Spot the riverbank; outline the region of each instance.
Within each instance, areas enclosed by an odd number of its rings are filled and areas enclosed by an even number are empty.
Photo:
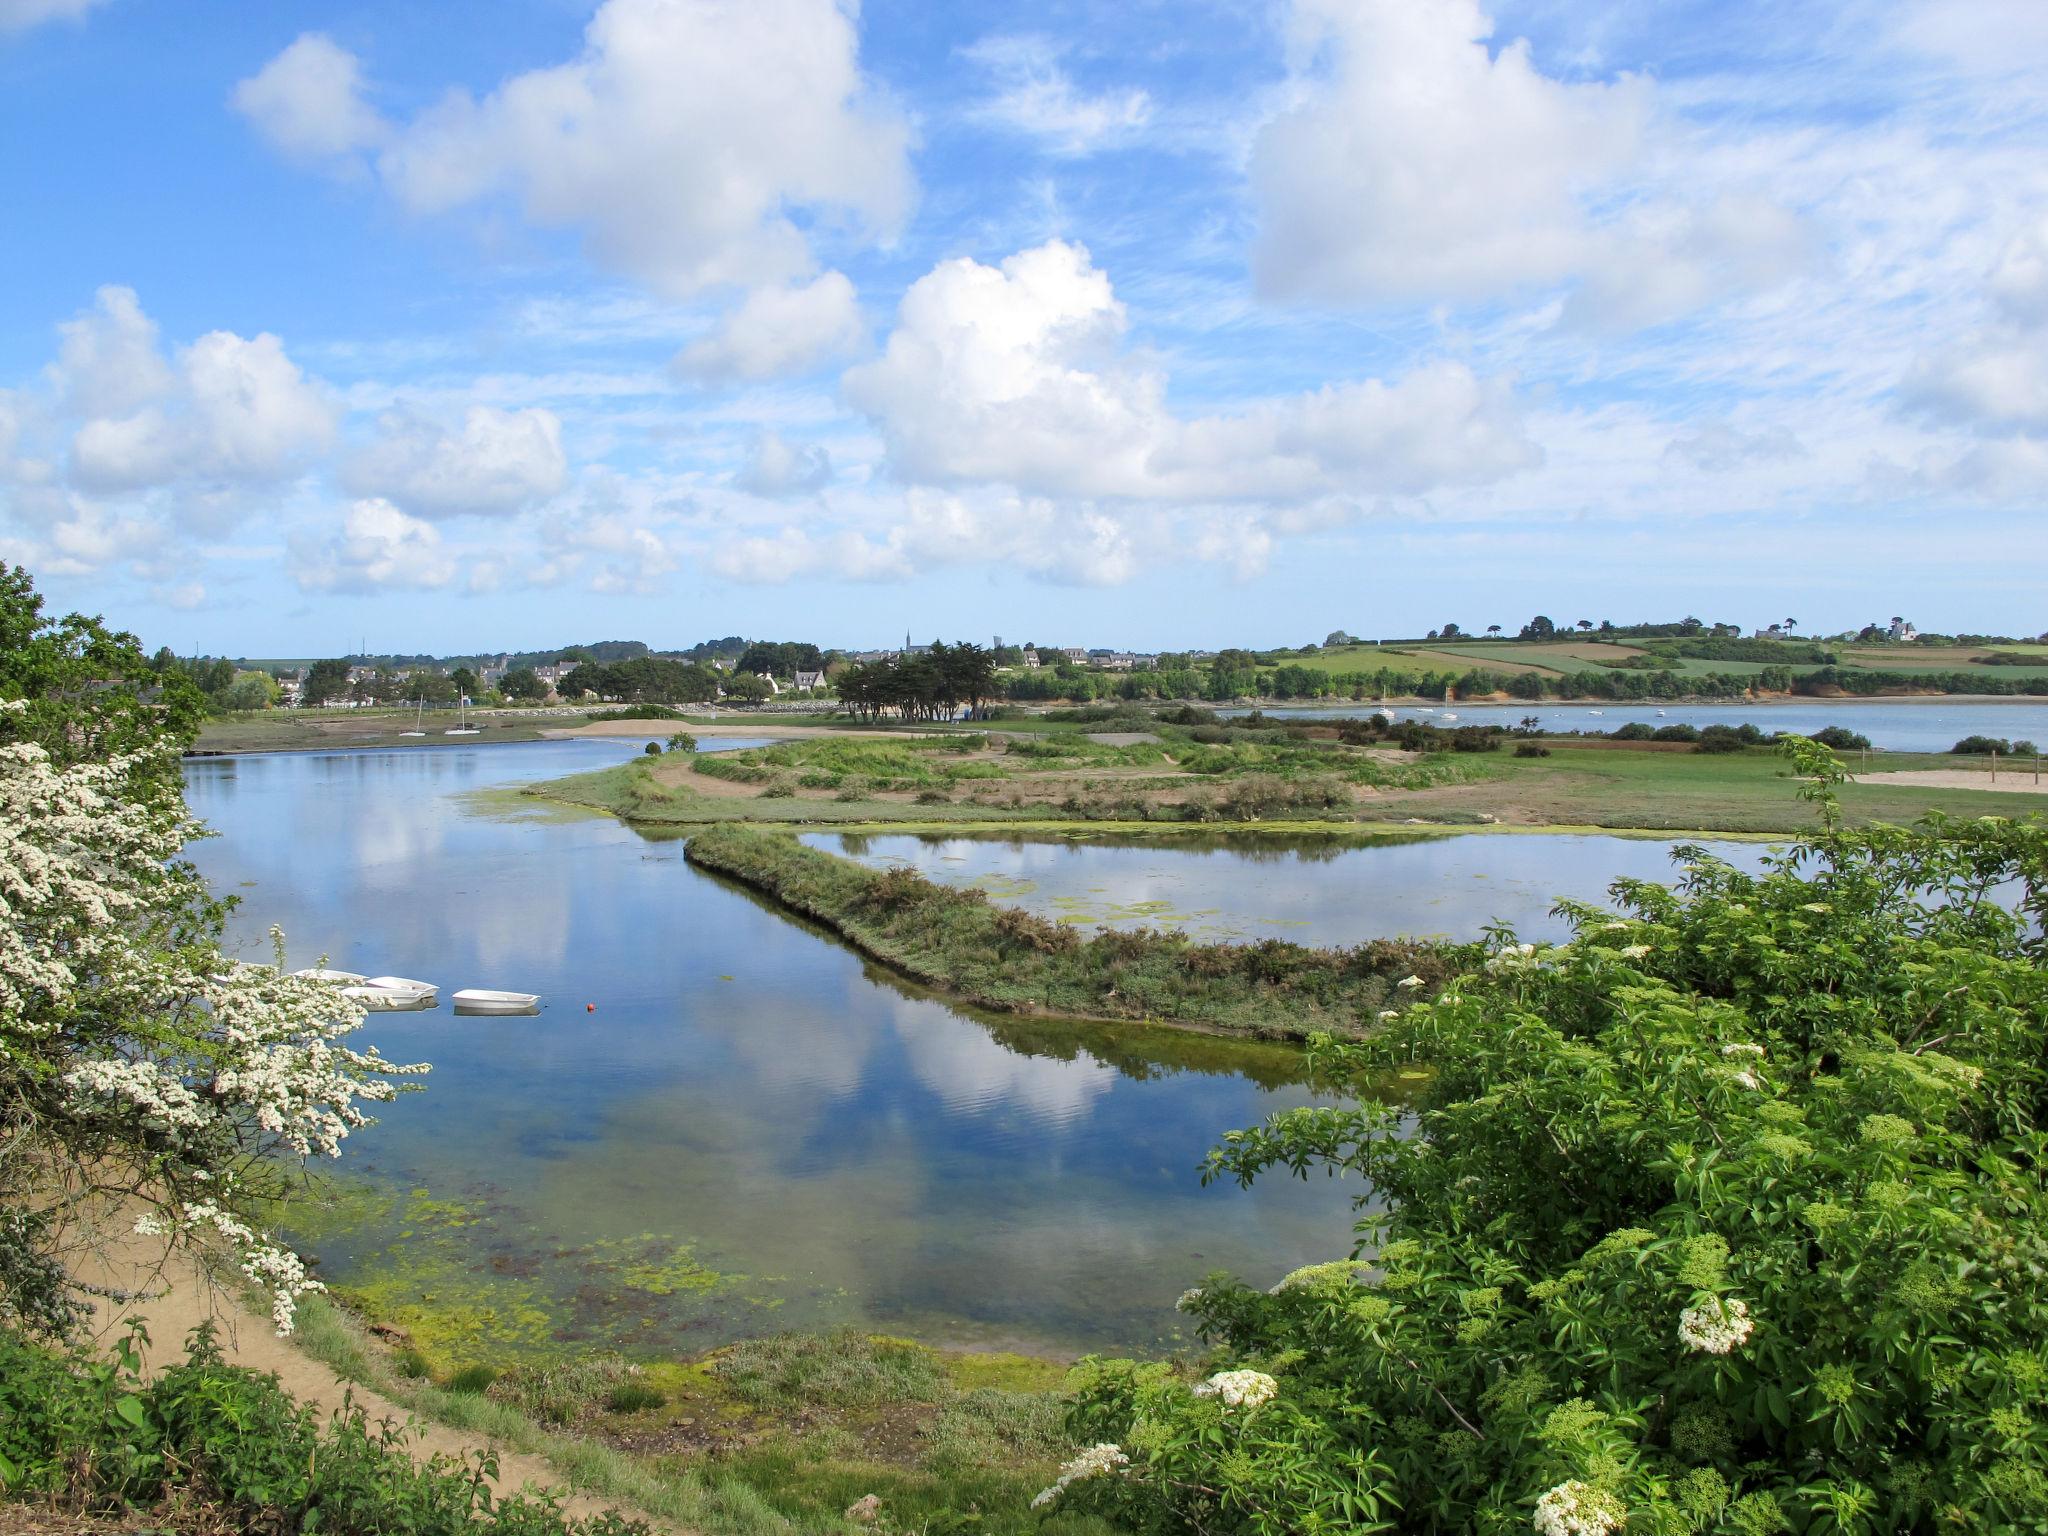
[[[1178,933],[1105,931],[1086,939],[1070,927],[994,904],[977,889],[944,887],[905,869],[875,871],[760,828],[718,827],[693,836],[684,852],[691,864],[736,882],[821,926],[866,956],[938,992],[978,1006],[1024,1015],[1148,1023],[1268,1039],[1303,1040],[1319,1032],[1359,1038],[1372,1030],[1380,1012],[1429,994],[1480,957],[1478,947],[1377,940],[1349,949],[1312,949],[1276,940],[1251,945],[1194,944]]]

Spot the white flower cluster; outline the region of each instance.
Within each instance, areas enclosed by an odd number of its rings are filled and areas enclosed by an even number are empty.
[[[37,1060],[68,1089],[70,1122],[54,1117],[42,1127],[60,1154],[91,1137],[97,1165],[117,1178],[136,1170],[119,1166],[124,1150],[144,1162],[155,1196],[172,1215],[164,1236],[204,1229],[232,1244],[243,1271],[271,1291],[280,1328],[288,1328],[295,1297],[315,1287],[294,1255],[258,1239],[224,1207],[192,1196],[232,1186],[235,1163],[280,1154],[337,1156],[347,1134],[370,1121],[361,1105],[391,1099],[395,1078],[426,1072],[343,1044],[362,1023],[362,1011],[332,987],[229,960],[211,947],[174,938],[181,916],[206,897],[202,881],[175,856],[201,830],[176,801],[137,798],[137,776],[175,765],[168,749],[59,768],[36,744],[0,744],[0,1056]],[[0,701],[0,713],[18,712],[20,704]]]
[[[1536,970],[1541,968],[1541,963],[1536,958],[1536,946],[1532,943],[1519,943],[1505,946],[1491,955],[1485,963],[1485,969],[1496,974]]]
[[[1412,990],[1423,985],[1422,978],[1412,974],[1395,983],[1398,988]]]
[[[1269,1401],[1277,1394],[1278,1384],[1272,1376],[1254,1370],[1235,1370],[1217,1373],[1192,1389],[1196,1397],[1220,1397],[1226,1406],[1254,1409]]]
[[[1056,1482],[1036,1495],[1031,1502],[1031,1508],[1040,1508],[1053,1501],[1073,1483],[1095,1477],[1108,1475],[1129,1464],[1129,1457],[1115,1443],[1100,1443],[1082,1452],[1062,1466]]]
[[[1539,1498],[1532,1523],[1540,1536],[1605,1536],[1626,1524],[1626,1510],[1612,1495],[1577,1480],[1569,1480],[1550,1489]]]
[[[1638,943],[1622,947],[1618,952],[1625,959],[1640,959],[1648,955],[1651,951],[1651,945]]]
[[[1721,1056],[1730,1058],[1747,1056],[1760,1058],[1765,1055],[1764,1047],[1758,1044],[1747,1042],[1737,1042],[1721,1046]]]
[[[1176,1310],[1184,1313],[1190,1312],[1203,1296],[1204,1292],[1202,1288],[1194,1287],[1183,1291],[1176,1301]]]
[[[1677,1330],[1680,1341],[1692,1350],[1715,1355],[1726,1355],[1749,1340],[1754,1330],[1746,1304],[1740,1299],[1716,1299],[1683,1309]]]

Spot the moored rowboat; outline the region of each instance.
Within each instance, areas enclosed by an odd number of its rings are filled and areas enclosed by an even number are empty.
[[[451,999],[456,1013],[480,1015],[517,1015],[537,1012],[540,999],[537,994],[488,989],[465,989],[453,993]]]

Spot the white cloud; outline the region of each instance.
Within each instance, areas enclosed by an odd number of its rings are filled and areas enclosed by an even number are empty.
[[[1047,496],[1192,501],[1294,501],[1324,495],[1416,495],[1439,486],[1495,480],[1538,461],[1505,383],[1481,381],[1460,363],[1430,363],[1398,382],[1362,381],[1257,403],[1240,414],[1181,419],[1165,406],[1165,379],[1121,351],[1125,310],[1083,247],[1055,241],[1013,255],[995,269],[964,258],[940,264],[907,291],[883,356],[846,374],[844,392],[882,431],[895,473],[906,482],[951,486],[992,483]]]
[[[1128,139],[1150,121],[1154,107],[1148,92],[1134,87],[1089,95],[1078,89],[1061,64],[1062,48],[1043,37],[1005,36],[985,39],[965,51],[967,57],[987,68],[998,91],[973,108],[973,118],[1040,141],[1052,153],[1072,157],[1084,156]]]
[[[375,498],[355,501],[345,513],[339,532],[326,539],[302,538],[292,541],[293,575],[302,588],[311,591],[373,592],[391,590],[429,590],[447,587],[457,574],[457,565],[434,525],[410,516],[386,500]]]
[[[350,458],[341,474],[345,487],[356,495],[388,498],[409,512],[433,519],[466,515],[504,516],[527,510],[560,491],[568,474],[558,416],[543,407],[507,411],[479,405],[467,409],[457,430],[404,412],[388,412],[378,421],[376,438]]]
[[[1611,333],[1669,322],[1737,291],[1774,286],[1792,276],[1813,257],[1813,235],[1803,220],[1758,194],[1728,192],[1698,206],[1667,203],[1640,207],[1588,255],[1584,277],[1565,303],[1560,321],[1569,328]]]
[[[1261,289],[1279,298],[1355,302],[1444,297],[1472,298],[1563,279],[1584,262],[1588,239],[1581,198],[1631,163],[1649,104],[1647,85],[1629,78],[1612,85],[1563,83],[1537,71],[1525,41],[1488,50],[1493,25],[1475,0],[1294,0],[1289,41],[1299,78],[1296,101],[1259,131],[1250,172],[1262,219],[1255,264]]]
[[[96,291],[95,308],[59,325],[59,358],[47,372],[57,391],[59,408],[76,415],[92,417],[124,415],[170,392],[175,383],[171,370],[158,348],[158,325],[145,314],[133,288],[109,284]]]
[[[266,332],[251,339],[218,330],[201,337],[179,355],[173,387],[164,396],[127,416],[90,418],[80,427],[70,446],[70,476],[74,483],[90,491],[123,491],[183,482],[214,485],[276,482],[300,474],[331,439],[335,412],[323,393],[288,357],[279,338]]]
[[[364,98],[359,60],[323,33],[311,32],[303,34],[253,76],[238,83],[230,99],[234,108],[248,118],[267,139],[289,156],[316,161],[346,157],[386,142],[391,129]]]
[[[755,288],[714,333],[689,345],[675,360],[676,372],[703,383],[749,382],[800,374],[858,352],[868,338],[852,283],[841,272],[829,271],[807,284]]]
[[[807,231],[839,219],[886,238],[911,202],[908,127],[875,93],[860,68],[853,8],[832,0],[606,0],[589,22],[580,55],[565,63],[517,74],[480,99],[458,88],[410,123],[391,126],[377,157],[378,175],[408,209],[442,213],[503,195],[514,198],[535,225],[580,231],[596,258],[677,298],[720,286],[779,284],[806,276],[814,265]],[[373,137],[351,57],[325,39],[294,61],[289,49],[236,93],[259,127],[287,150],[361,145]],[[277,88],[310,79],[311,105]]]
[[[79,19],[105,0],[0,0],[0,34],[25,30],[47,21]]]
[[[752,494],[769,498],[815,493],[830,481],[832,471],[829,454],[822,446],[794,444],[772,431],[757,434],[750,445],[748,459],[735,479],[736,486]]]
[[[2048,430],[2048,219],[2035,218],[2008,240],[1984,282],[1986,323],[1961,343],[1920,358],[1904,382],[1905,401],[1933,417],[1993,433]]]
[[[1801,457],[1805,451],[1796,435],[1782,425],[1747,432],[1729,421],[1706,422],[1671,439],[1664,452],[1666,461],[1684,463],[1709,473],[1721,473],[1752,465],[1788,461]]]

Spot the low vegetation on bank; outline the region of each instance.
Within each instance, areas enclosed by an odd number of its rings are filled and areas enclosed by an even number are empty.
[[[685,853],[694,865],[728,877],[823,925],[864,953],[927,985],[978,1005],[1011,1011],[1199,1026],[1266,1039],[1304,1038],[1319,1031],[1354,1038],[1369,1033],[1381,1016],[1429,993],[1479,954],[1477,947],[1379,939],[1350,949],[1317,949],[1272,939],[1248,944],[1199,944],[1176,932],[1103,930],[1091,936],[1020,910],[994,904],[978,889],[941,886],[907,869],[873,870],[771,831],[728,826],[710,829],[691,838]]]

